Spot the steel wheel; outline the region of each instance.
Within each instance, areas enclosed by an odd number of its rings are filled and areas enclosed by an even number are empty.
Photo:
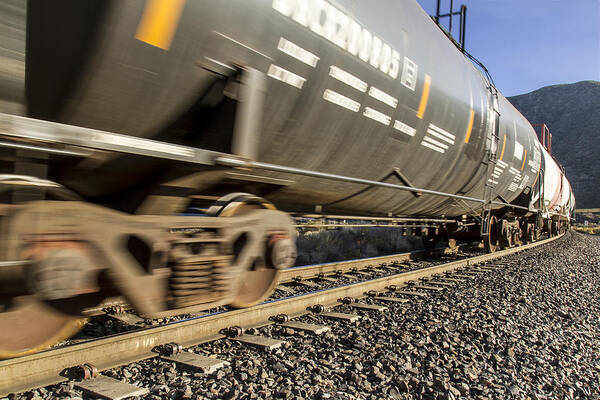
[[[456,253],[458,251],[458,247],[457,240],[454,238],[448,238],[447,241],[447,246],[452,253]]]
[[[499,240],[497,221],[495,216],[491,216],[488,229],[488,235],[484,237],[484,246],[487,253],[492,253],[496,251],[498,246]]]
[[[267,266],[264,260],[255,260],[254,265],[249,265],[240,278],[240,285],[231,306],[238,308],[250,307],[263,301],[272,293],[279,279],[280,270]],[[208,211],[209,215],[224,217],[238,216],[253,210],[260,209],[276,209],[271,203],[259,197],[245,193],[232,193],[218,200]]]
[[[527,236],[528,238],[528,243],[531,243],[537,240],[536,235],[536,230],[534,225],[528,224],[528,232]]]
[[[59,312],[58,310],[65,303],[50,305],[34,295],[24,295],[15,297],[6,297],[0,296],[0,359],[12,358],[34,353],[51,347],[75,334],[84,326],[87,319]],[[29,176],[13,175],[2,175],[0,191],[26,187],[31,191],[43,191],[40,197],[53,200],[80,200],[79,196],[60,185],[54,182]],[[30,254],[24,254],[23,259],[27,259]],[[80,304],[75,304],[75,308],[79,308]],[[73,301],[68,304],[73,308]]]
[[[0,359],[12,358],[37,352],[48,348],[70,337],[80,330],[86,324],[86,319],[79,318],[57,312],[54,308],[48,306],[33,296],[16,297],[5,312],[0,313]]]

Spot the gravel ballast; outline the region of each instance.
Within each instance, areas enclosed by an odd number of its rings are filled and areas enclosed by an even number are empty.
[[[315,399],[547,399],[600,398],[600,238],[570,232],[563,238],[544,247],[501,259],[507,267],[493,272],[483,272],[468,281],[404,304],[386,304],[389,310],[382,313],[350,311],[364,316],[359,323],[332,322],[314,314],[301,317],[303,321],[330,325],[332,331],[320,336],[313,336],[272,325],[250,332],[288,341],[282,348],[269,352],[264,352],[224,339],[194,347],[192,351],[230,361],[231,365],[207,376],[177,368],[173,363],[152,359],[104,372],[104,374],[151,389],[147,399],[208,399],[257,398]],[[12,396],[12,398],[73,398],[81,395],[70,383]],[[347,305],[335,309],[350,312]]]

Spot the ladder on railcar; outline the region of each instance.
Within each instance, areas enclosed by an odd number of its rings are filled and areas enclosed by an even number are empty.
[[[486,176],[484,188],[484,203],[482,207],[482,220],[480,233],[482,237],[488,236],[490,229],[491,216],[493,196],[493,191],[497,182],[494,180],[493,173],[497,163],[497,153],[499,138],[500,115],[498,101],[498,92],[495,86],[490,82],[488,86],[490,93],[490,97],[492,104],[492,109],[490,117],[492,125],[491,134],[488,138],[486,144],[487,149],[484,163],[486,164]]]

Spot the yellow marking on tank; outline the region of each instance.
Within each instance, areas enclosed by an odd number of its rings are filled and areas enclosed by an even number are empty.
[[[465,143],[468,143],[471,135],[474,121],[474,116],[475,114],[473,110],[470,111],[470,116],[465,139]]]
[[[417,114],[418,119],[422,119],[426,110],[427,107],[430,90],[431,81],[431,77],[430,76],[426,74],[425,77],[424,87]]]
[[[532,185],[532,188],[536,184],[540,174],[541,169],[541,165],[540,164],[540,168],[538,168],[537,172],[536,177]],[[543,197],[543,194],[542,195]]]
[[[502,162],[504,154],[506,145],[506,134],[503,139],[503,143],[501,152],[500,159]]]
[[[147,0],[145,8],[142,17],[139,23],[135,37],[136,39],[165,50],[169,49],[179,22],[182,10],[186,0]]]
[[[521,172],[524,168],[527,156],[527,149],[525,149],[524,151],[523,164],[522,162]]]

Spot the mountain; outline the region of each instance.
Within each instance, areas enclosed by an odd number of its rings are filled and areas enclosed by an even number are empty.
[[[548,86],[529,93],[508,98],[511,103],[532,123],[546,123],[552,134],[552,154],[558,162],[564,166],[568,177],[575,193],[577,208],[593,208],[600,207],[600,81],[582,81],[577,83]]]

